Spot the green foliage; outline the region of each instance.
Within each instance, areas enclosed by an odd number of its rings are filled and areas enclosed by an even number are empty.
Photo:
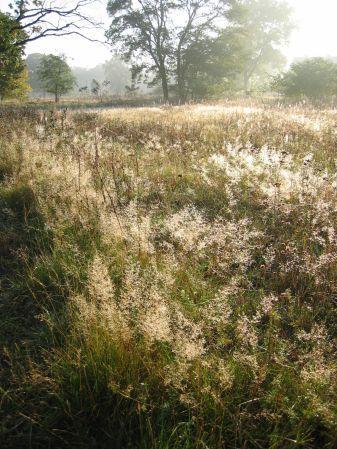
[[[109,81],[109,84],[104,86],[107,94],[112,95],[123,94],[125,91],[125,86],[130,83],[130,71],[124,62],[119,59],[114,57],[102,64],[100,64],[90,69],[81,67],[73,67],[72,71],[76,79],[76,83],[81,93],[89,93],[92,80],[94,79],[101,84],[105,81]],[[28,82],[32,89],[32,94],[39,97],[44,91],[42,83],[38,75],[38,70],[41,60],[44,55],[39,53],[34,53],[28,55],[25,61],[28,68],[29,78]]]
[[[75,84],[75,78],[69,66],[66,61],[64,56],[58,56],[50,54],[42,57],[38,70],[38,75],[46,91],[55,95],[55,102],[58,102],[61,95],[65,94],[70,91],[71,91]]]
[[[95,96],[100,99],[101,103],[103,100],[103,95],[108,93],[108,92],[107,88],[110,86],[111,82],[107,80],[105,80],[101,83],[96,80],[97,79],[92,79],[91,84],[91,93]]]
[[[43,90],[43,85],[39,77],[38,69],[44,54],[38,53],[34,53],[27,55],[25,61],[28,71],[28,82],[31,88],[34,95],[38,95],[43,93],[44,89]]]
[[[217,19],[225,16],[232,2],[228,0],[199,0],[193,3],[188,0],[181,0],[174,2],[167,0],[159,1],[151,0],[132,2],[120,0],[110,0],[108,4],[108,11],[113,19],[106,36],[119,51],[125,59],[133,63],[133,72],[135,79],[143,76],[150,87],[160,83],[162,88],[165,103],[169,98],[169,81],[172,76],[176,84],[179,101],[184,102],[187,96],[186,87],[186,77],[193,58],[185,58],[190,46],[215,32],[216,28],[215,23]],[[179,23],[174,19],[178,14],[180,18]]]
[[[240,73],[243,67],[243,63],[241,57],[241,43],[233,36],[228,37],[228,32],[224,31],[214,38],[209,37],[195,43],[191,43],[184,53],[184,62],[186,74],[186,84],[185,88],[188,95],[194,99],[203,98],[210,96],[220,96],[225,92],[235,88],[235,79]]]
[[[22,58],[26,44],[50,36],[62,36],[75,34],[90,40],[87,29],[98,27],[97,23],[87,15],[84,9],[87,5],[87,0],[80,0],[73,4],[46,4],[39,0],[14,0],[8,5],[10,11],[7,15],[0,11],[0,99],[10,96],[22,97],[28,89],[25,84],[25,73],[22,77],[24,66]],[[64,75],[62,80],[53,83],[55,87],[50,87],[51,83],[46,81],[46,77],[44,74],[44,84],[49,92],[55,93],[55,101],[59,100],[59,96],[71,89],[72,85],[69,75],[67,81]],[[36,85],[36,61],[33,56],[28,62],[34,67],[31,71],[31,83]],[[82,34],[81,25],[86,26],[86,33]],[[50,68],[55,72],[56,68]]]
[[[125,2],[111,0],[107,6],[113,21],[106,35],[124,58],[133,62],[135,79],[143,77],[150,86],[161,83],[165,102],[172,91],[182,103],[189,97],[198,98],[231,89],[239,78],[239,86],[247,91],[252,82],[257,80],[261,84],[284,65],[285,60],[280,49],[286,43],[292,29],[291,9],[285,1],[271,0],[243,0],[235,1],[225,0],[199,1],[181,0],[176,2],[166,1]],[[175,20],[179,14],[179,21]]]
[[[139,73],[146,69],[147,73],[154,72],[155,78],[158,76],[162,83],[164,99],[168,101],[168,74],[167,59],[169,54],[170,38],[168,29],[163,25],[166,20],[170,6],[170,2],[165,0],[160,3],[160,9],[156,1],[148,0],[135,6],[130,2],[122,0],[110,0],[108,3],[108,11],[112,18],[112,22],[106,36],[115,44],[118,43],[120,46],[121,53],[126,60],[130,60],[134,57],[134,65],[140,68]]]
[[[294,27],[292,17],[292,10],[286,1],[272,0],[242,0],[237,2],[235,6],[230,13],[230,21],[231,25],[227,33],[227,39],[238,42],[237,49],[242,66],[241,72],[240,83],[244,90],[248,91],[254,78],[260,79],[260,83],[267,79],[285,64],[285,59],[282,53],[282,48],[288,41],[290,34]]]
[[[14,27],[15,23],[12,18],[0,11],[0,95],[0,99],[9,98],[20,98],[24,96],[29,89],[26,80],[26,76],[25,65],[23,59],[23,49],[18,43],[26,33]]]
[[[331,96],[337,94],[337,64],[327,59],[318,57],[316,58],[311,58],[300,61],[293,64],[288,72],[285,73],[276,78],[274,82],[274,89],[287,96],[304,96],[316,99]]]

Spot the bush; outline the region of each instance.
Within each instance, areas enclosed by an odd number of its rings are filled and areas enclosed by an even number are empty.
[[[293,64],[288,72],[276,78],[274,82],[274,89],[279,92],[287,96],[304,96],[315,99],[335,95],[337,94],[337,64],[327,59],[317,57],[304,60]]]

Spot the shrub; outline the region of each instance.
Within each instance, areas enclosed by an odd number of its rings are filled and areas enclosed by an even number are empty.
[[[288,72],[278,77],[274,82],[274,89],[287,96],[299,96],[303,95],[309,98],[322,98],[331,96],[337,94],[337,64],[327,59],[317,57],[304,60],[293,64]]]

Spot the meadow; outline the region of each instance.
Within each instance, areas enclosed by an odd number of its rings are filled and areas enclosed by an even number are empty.
[[[337,448],[337,109],[315,109],[308,106],[228,102],[223,104],[72,112],[23,109],[1,109],[0,118],[0,449],[94,448],[111,449],[250,449]]]

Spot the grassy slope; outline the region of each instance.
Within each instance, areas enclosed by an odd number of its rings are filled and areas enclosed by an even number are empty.
[[[316,448],[336,446],[336,284],[335,113],[296,109],[240,109],[213,107],[146,109],[71,115],[8,111],[1,114],[0,211],[0,277],[1,281],[0,372],[0,448],[120,447],[149,448]]]

